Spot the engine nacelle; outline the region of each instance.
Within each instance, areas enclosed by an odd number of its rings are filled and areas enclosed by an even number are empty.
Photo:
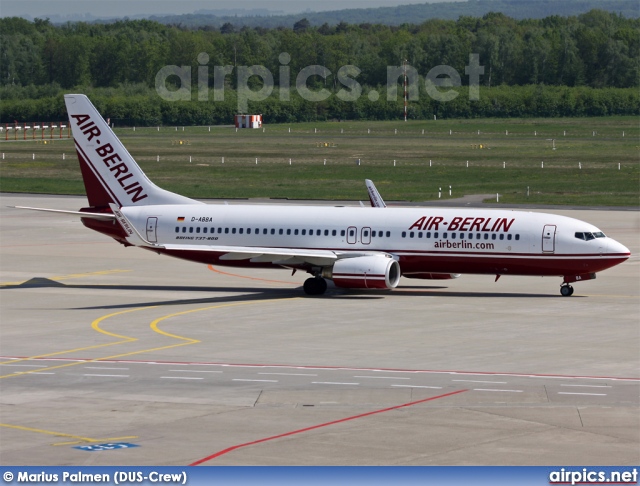
[[[407,274],[403,275],[407,278],[412,279],[439,280],[444,280],[460,278],[461,274],[455,274],[433,273],[413,273],[411,274]]]
[[[397,261],[391,258],[380,256],[362,256],[364,257],[345,258],[337,261],[332,267],[324,270],[322,276],[332,280],[336,286],[342,288],[365,289],[391,289],[396,287],[400,280],[401,274],[400,267]]]

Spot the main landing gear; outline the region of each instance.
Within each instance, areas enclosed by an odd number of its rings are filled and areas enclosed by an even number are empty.
[[[319,276],[318,276],[307,279],[304,283],[303,288],[304,292],[308,295],[322,295],[326,292],[327,288],[327,283],[325,279]]]
[[[574,291],[573,287],[571,285],[564,283],[566,284],[561,285],[561,287],[560,291],[561,295],[566,297],[569,296],[573,295]]]

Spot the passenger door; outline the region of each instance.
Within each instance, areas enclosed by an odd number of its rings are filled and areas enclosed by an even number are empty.
[[[371,228],[367,227],[363,227],[361,231],[361,243],[364,245],[369,245],[371,242]]]
[[[545,225],[543,229],[542,240],[542,253],[554,253],[555,247],[556,225]]]
[[[350,244],[356,244],[357,242],[357,228],[352,226],[351,226],[347,228],[347,243]]]
[[[157,235],[156,233],[158,217],[148,217],[146,227],[146,237],[149,242],[153,243],[157,243]]]

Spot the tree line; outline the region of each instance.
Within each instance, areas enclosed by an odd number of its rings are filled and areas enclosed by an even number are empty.
[[[450,88],[459,93],[452,101],[436,101],[422,91],[419,100],[408,103],[408,119],[423,120],[455,118],[514,117],[562,117],[585,116],[640,115],[640,95],[637,88],[601,88],[530,85],[516,86],[481,87],[478,101],[469,100],[466,88]],[[198,101],[195,91],[191,101],[164,101],[145,85],[127,85],[116,88],[92,88],[84,90],[101,113],[116,126],[179,126],[232,124],[237,110],[236,91],[227,92],[224,101]],[[284,102],[273,96],[263,101],[249,103],[250,113],[262,113],[265,123],[289,123],[315,121],[368,120],[400,120],[403,116],[404,104],[402,100],[389,101],[383,96],[372,102],[366,94],[351,102],[342,101],[334,96],[320,102],[308,101],[294,93],[289,101]],[[67,117],[62,94],[67,91],[59,87],[48,89],[50,96],[5,98],[1,103],[0,123],[12,123],[16,121],[65,121]],[[33,88],[12,88],[19,93],[33,93]],[[0,87],[0,98],[8,89]]]
[[[332,73],[324,77],[316,75],[307,79],[310,90],[326,90],[333,95],[323,102],[309,102],[293,92],[290,100],[284,102],[276,95],[250,105],[252,111],[264,113],[266,122],[324,119],[394,119],[402,110],[401,94],[391,102],[383,95],[374,102],[366,95],[372,90],[387,92],[387,66],[399,66],[405,59],[422,77],[419,100],[410,102],[410,117],[549,116],[590,116],[639,113],[638,88],[640,76],[640,20],[596,10],[578,16],[517,20],[495,12],[479,18],[461,17],[457,21],[437,20],[399,26],[342,24],[316,27],[299,21],[294,28],[186,29],[146,20],[123,21],[107,24],[70,23],[58,26],[40,18],[32,22],[18,18],[0,18],[0,121],[64,118],[62,92],[85,92],[103,104],[112,119],[126,119],[133,124],[188,124],[229,123],[237,109],[237,79],[234,75],[224,76],[225,101],[198,101],[197,85],[200,67],[207,67],[207,85],[214,88],[214,66],[244,66],[263,65],[272,73],[277,87],[282,67],[290,69],[292,86],[299,70],[312,65],[323,65]],[[192,74],[192,101],[169,102],[161,99],[155,90],[156,74],[167,65],[188,66]],[[461,75],[460,95],[448,102],[437,101],[425,93],[424,76],[437,65],[449,65]],[[360,71],[357,80],[364,92],[357,101],[344,102],[334,96],[341,87],[337,73],[345,65],[356,65]],[[470,101],[465,86],[469,79],[464,75],[471,53],[477,53],[483,69],[479,101]],[[169,87],[178,88],[176,79],[169,78]],[[254,89],[260,88],[260,81],[252,78]],[[290,60],[283,61],[281,54],[288,53]]]

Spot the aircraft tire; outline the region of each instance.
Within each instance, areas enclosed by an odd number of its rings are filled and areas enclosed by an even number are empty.
[[[304,292],[308,295],[322,295],[326,292],[327,288],[327,283],[325,279],[318,277],[313,277],[308,279],[304,283],[303,288]]]
[[[573,287],[569,285],[565,285],[561,286],[561,295],[566,297],[572,295],[574,291]]]

